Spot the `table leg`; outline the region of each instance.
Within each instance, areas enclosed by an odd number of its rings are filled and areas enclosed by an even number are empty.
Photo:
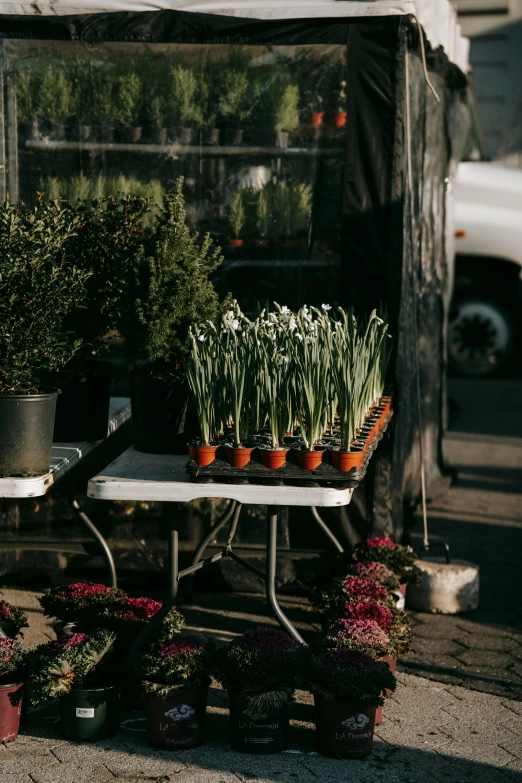
[[[193,567],[200,561],[206,549],[214,540],[216,536],[231,518],[236,506],[236,501],[232,500],[224,513],[210,529],[205,537],[201,540],[194,553],[191,564]],[[193,575],[189,575],[184,593],[185,602],[192,600],[193,595],[194,579]]]
[[[86,526],[101,546],[109,570],[111,587],[117,588],[117,575],[113,556],[107,542],[95,525],[85,512],[81,508],[77,500],[74,497],[71,502],[72,507],[78,517]]]
[[[278,512],[278,508],[269,506],[267,509],[267,533],[266,556],[266,597],[269,605],[275,617],[284,630],[300,643],[305,644],[304,640],[282,611],[278,603],[275,588],[277,553],[277,534]]]
[[[312,506],[311,509],[312,514],[317,523],[331,542],[335,548],[340,554],[344,553],[344,548],[332,532],[328,526],[324,521],[317,510],[317,508]]]
[[[167,503],[168,541],[168,599],[171,605],[174,603],[177,596],[178,588],[179,554],[179,536],[177,524],[177,508],[175,503]]]

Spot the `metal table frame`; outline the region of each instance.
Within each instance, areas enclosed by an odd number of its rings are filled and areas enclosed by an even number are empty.
[[[100,474],[89,481],[87,495],[93,499],[161,501],[167,503],[168,539],[168,592],[161,611],[150,621],[131,646],[128,656],[129,661],[154,632],[176,601],[180,579],[194,574],[197,570],[209,567],[225,557],[229,557],[265,581],[265,593],[268,604],[276,620],[295,639],[304,645],[304,640],[283,612],[277,600],[275,580],[276,574],[278,511],[281,506],[311,507],[314,518],[338,551],[343,552],[343,548],[320,516],[316,507],[336,507],[348,505],[354,490],[317,487],[268,486],[248,484],[200,483],[192,481],[186,472],[187,456],[145,454],[129,448]],[[175,504],[199,498],[227,498],[232,501],[223,515],[196,548],[191,567],[179,571],[179,550],[178,523]],[[243,503],[267,506],[266,568],[264,572],[253,566],[235,553],[232,547]],[[206,549],[218,533],[229,521],[230,527],[227,542],[221,551],[206,559],[201,559]]]
[[[53,443],[49,472],[40,476],[27,478],[17,477],[8,477],[0,478],[0,498],[4,498],[8,507],[7,514],[18,516],[18,499],[40,497],[46,495],[57,482],[66,479],[69,484],[69,503],[76,516],[89,531],[101,548],[108,568],[111,587],[117,587],[117,576],[114,560],[107,542],[94,523],[82,508],[75,496],[74,487],[74,469],[90,454],[131,418],[130,399],[123,397],[113,397],[111,400],[107,438],[93,442]],[[0,542],[0,550],[36,550],[57,551],[75,554],[85,553],[85,548],[80,544],[61,542],[54,542],[11,538]]]

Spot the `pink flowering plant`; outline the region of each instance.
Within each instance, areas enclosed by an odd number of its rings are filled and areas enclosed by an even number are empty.
[[[357,650],[376,659],[381,659],[388,655],[390,650],[390,638],[379,626],[374,620],[354,620],[341,617],[332,623],[325,634],[322,642],[325,648]]]
[[[396,681],[387,664],[376,660],[363,652],[352,649],[336,649],[309,656],[302,680],[303,687],[315,694],[319,694],[330,700],[337,698],[343,698],[350,699],[368,706],[378,706],[383,704],[384,700],[381,694],[387,689],[394,691],[396,687]]]
[[[157,613],[162,607],[162,603],[147,597],[126,597],[117,603],[106,606],[96,616],[96,624],[113,631],[124,638],[128,636],[135,637],[142,629]],[[165,617],[154,636],[154,642],[166,641],[181,631],[184,625],[184,617],[173,607]]]
[[[22,628],[28,627],[28,622],[25,613],[20,609],[11,605],[5,601],[1,600],[0,603],[0,628],[4,634],[13,639],[20,635],[24,635],[20,632]]]
[[[378,562],[383,564],[395,573],[400,583],[410,582],[416,580],[416,572],[414,566],[415,558],[415,554],[413,550],[410,546],[403,546],[395,543],[388,537],[375,537],[362,542],[355,546],[353,552],[353,559],[357,562]]]
[[[27,659],[27,654],[22,647],[20,643],[10,638],[1,637],[0,640],[0,685],[6,685],[15,684],[25,679]]]
[[[122,590],[91,582],[79,582],[66,586],[56,586],[46,591],[39,599],[41,605],[46,616],[57,619],[62,622],[87,622],[92,621],[95,615],[127,598],[127,594]]]
[[[373,580],[349,575],[336,578],[330,583],[321,589],[316,591],[313,596],[313,602],[322,612],[331,613],[349,601],[376,601],[385,605],[394,603],[386,587]]]
[[[138,669],[146,691],[164,696],[174,690],[198,689],[211,672],[214,649],[214,645],[210,640],[197,636],[180,636],[177,638],[157,644],[141,656]]]
[[[386,654],[393,658],[397,658],[410,650],[413,636],[410,623],[407,613],[397,609],[393,601],[386,605],[373,601],[364,601],[358,602],[348,601],[345,605],[327,619],[326,630],[327,635],[330,635],[330,630],[332,626],[338,627],[338,622],[371,621],[376,623],[389,639]]]
[[[41,645],[29,654],[30,677],[28,681],[31,704],[36,705],[65,694],[74,689],[89,689],[109,686],[118,683],[117,664],[113,651],[116,635],[109,631],[101,629],[90,634],[75,633]]]
[[[213,673],[217,680],[228,690],[238,692],[247,693],[253,707],[262,711],[266,708],[273,712],[287,705],[292,701],[303,659],[304,647],[283,631],[276,628],[258,627],[248,631],[240,637],[235,639],[225,648],[219,651],[216,657]]]
[[[392,570],[382,563],[374,561],[368,562],[360,562],[352,563],[349,567],[347,575],[352,575],[357,577],[374,581],[379,583],[389,591],[395,591],[399,589],[400,585],[399,580]]]

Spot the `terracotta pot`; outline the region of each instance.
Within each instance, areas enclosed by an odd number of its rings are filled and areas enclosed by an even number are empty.
[[[288,746],[289,714],[288,707],[281,708],[272,713],[258,713],[252,707],[247,693],[229,691],[230,724],[231,732],[231,744],[233,749],[242,752],[254,754],[268,754],[280,752],[286,750]]]
[[[389,656],[385,656],[383,660],[388,664],[392,673],[395,674],[397,666],[397,660]],[[375,725],[381,725],[383,718],[383,706],[376,707]],[[386,689],[384,694],[387,699],[393,692],[388,689]]]
[[[274,470],[281,468],[286,463],[288,454],[288,449],[280,449],[276,450],[268,449],[260,449],[259,451],[262,463],[267,467]]]
[[[324,112],[312,112],[311,115],[311,124],[313,127],[317,127],[322,125],[323,124],[324,116]]]
[[[353,467],[360,471],[364,456],[364,450],[356,451],[349,451],[331,450],[331,454],[332,462],[335,468],[342,472],[349,472]]]
[[[153,747],[172,750],[177,750],[195,747],[203,743],[207,701],[210,679],[206,679],[199,688],[187,688],[183,690],[173,690],[165,696],[150,693],[146,694],[147,739]]]
[[[323,450],[317,450],[309,451],[311,450],[293,449],[297,463],[302,469],[312,471],[317,469],[320,465],[322,463],[324,452]]]
[[[335,128],[340,129],[345,127],[347,122],[347,112],[337,112],[334,117],[334,124]]]
[[[24,684],[22,683],[0,686],[0,742],[10,742],[16,739],[18,735],[22,705]]]
[[[369,755],[372,750],[376,708],[366,706],[352,700],[340,698],[329,700],[318,694],[314,694],[314,698],[316,713],[316,740],[317,750],[323,755],[335,758],[363,758]]]
[[[236,448],[227,446],[224,450],[225,452],[227,462],[234,468],[243,468],[251,461],[251,455],[255,448]]]
[[[243,245],[244,240],[242,239],[232,239],[229,241],[229,245],[232,247],[242,247]]]
[[[216,452],[219,447],[218,445],[210,446],[201,446],[189,445],[188,448],[190,458],[200,467],[204,467],[210,465],[215,459]]]

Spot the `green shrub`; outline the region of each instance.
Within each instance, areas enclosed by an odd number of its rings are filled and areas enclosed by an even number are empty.
[[[43,76],[40,88],[39,100],[40,104],[40,115],[42,119],[56,125],[64,124],[67,119],[74,111],[74,102],[71,82],[64,73],[55,70],[49,65]]]
[[[142,82],[139,76],[135,72],[132,72],[118,76],[117,84],[116,115],[117,122],[123,127],[139,124],[139,115],[141,108]]]

